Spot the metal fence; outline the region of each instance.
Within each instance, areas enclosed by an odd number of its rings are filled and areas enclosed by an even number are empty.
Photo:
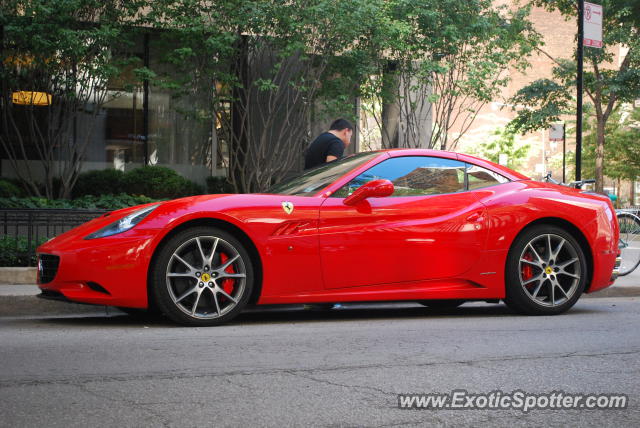
[[[2,251],[6,253],[11,249],[11,254],[0,254],[0,263],[11,257],[18,260],[18,264],[32,266],[35,261],[35,251],[38,245],[49,239],[80,225],[101,215],[108,210],[47,209],[0,209],[0,239],[2,239]]]

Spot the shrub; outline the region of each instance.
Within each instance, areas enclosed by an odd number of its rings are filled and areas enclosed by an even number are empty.
[[[127,193],[144,195],[153,198],[174,198],[183,196],[187,196],[204,193],[202,187],[186,179],[179,175],[173,170],[169,168],[160,166],[145,166],[127,172],[124,177],[124,187]]]
[[[5,179],[0,179],[0,197],[6,198],[7,197],[19,197],[23,195],[21,188],[17,185],[10,181]]]
[[[11,266],[11,267],[22,266],[35,265],[36,259],[35,255],[29,256],[28,249],[28,242],[26,238],[22,237],[1,236],[0,239],[0,266],[4,267]],[[33,249],[45,242],[48,239],[44,237],[37,241],[33,240],[30,247]]]
[[[85,172],[80,174],[72,192],[74,198],[86,195],[90,195],[119,194],[124,192],[124,179],[125,173],[119,170],[113,169],[107,169],[103,170],[96,170]]]
[[[31,197],[23,198],[14,197],[6,198],[0,198],[0,208],[14,208],[18,209],[37,208],[77,209],[102,209],[113,210],[157,201],[145,196],[135,196],[123,194],[117,195],[104,195],[98,196],[88,195],[72,200],[58,199],[60,200],[51,200],[44,198]]]

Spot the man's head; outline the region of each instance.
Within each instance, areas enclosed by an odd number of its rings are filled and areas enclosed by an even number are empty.
[[[329,131],[330,132],[335,135],[344,143],[345,147],[349,145],[351,141],[351,137],[353,133],[353,126],[348,120],[340,118],[334,121],[331,125]]]

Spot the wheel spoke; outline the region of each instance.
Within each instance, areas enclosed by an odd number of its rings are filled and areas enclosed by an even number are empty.
[[[196,240],[197,245],[199,250],[202,261],[202,266],[206,265],[207,259],[207,257],[205,256],[203,248],[199,237],[197,237]]]
[[[563,271],[570,265],[574,263],[578,262],[578,258],[574,258],[572,259],[571,259],[562,263],[558,263],[554,266],[557,268]]]
[[[193,274],[191,273],[183,273],[173,272],[166,275],[169,277],[193,277]]]
[[[181,301],[185,298],[197,291],[197,285],[188,290],[175,300],[175,303],[179,303]]]
[[[542,274],[540,274],[524,282],[522,282],[522,285],[526,285],[525,286],[533,282],[542,280]]]
[[[558,256],[563,247],[566,240],[562,239],[561,238],[560,242],[556,248],[555,251],[551,251],[551,259],[557,262]]]
[[[528,247],[536,258],[537,258],[539,264],[542,265],[544,261],[540,256],[533,246],[529,242]]]
[[[216,308],[216,310],[219,317],[221,315],[221,311],[218,299],[217,298],[217,294],[214,289],[213,291],[212,289],[212,293]]]
[[[556,283],[557,288],[559,288],[563,294],[564,294],[565,298],[569,299],[569,296],[563,288],[559,283]]]
[[[550,301],[552,306],[555,306],[555,286],[553,282],[554,281],[548,281],[550,285],[551,291]]]
[[[230,295],[223,289],[220,287],[217,288],[218,292],[223,295],[230,300],[235,303],[237,303],[237,299],[236,299]]]
[[[212,266],[215,253],[217,249],[218,244],[220,240],[220,238],[215,238],[214,243],[212,247],[211,253],[209,259],[208,257],[207,264],[210,266]]]
[[[537,298],[537,296],[544,283],[544,281],[540,281],[533,293],[532,296],[533,298]]]
[[[193,305],[191,313],[193,317],[194,314],[195,315],[196,310],[201,296],[202,294],[201,288],[197,293],[197,296]]]
[[[219,277],[220,278],[246,278],[246,275],[242,273],[229,273],[222,271]]]
[[[537,267],[541,269],[542,269],[542,265],[539,263],[531,260],[527,260],[527,259],[522,258],[521,257],[520,262],[529,264],[530,265]]]
[[[235,256],[226,261],[223,265],[218,268],[216,269],[221,272],[223,271],[227,268],[234,262],[239,258],[239,254],[236,254]]]
[[[175,258],[185,265],[186,267],[190,269],[191,272],[195,271],[195,268],[178,255],[174,253],[173,256]]]
[[[563,270],[561,270],[555,275],[565,275],[571,277],[575,279],[580,279],[580,276],[572,273],[567,272]]]

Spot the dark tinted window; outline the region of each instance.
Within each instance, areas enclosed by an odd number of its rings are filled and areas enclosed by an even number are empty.
[[[464,181],[465,163],[454,160],[433,157],[419,156],[408,156],[388,159],[374,166],[357,177],[333,195],[335,197],[346,197],[363,184],[376,179],[388,179],[394,184],[395,190],[393,196],[409,196],[451,193],[464,191],[465,187]]]
[[[267,193],[290,195],[311,196],[330,184],[351,170],[369,161],[380,154],[373,152],[364,152],[330,162],[309,170],[300,175],[272,187]]]

